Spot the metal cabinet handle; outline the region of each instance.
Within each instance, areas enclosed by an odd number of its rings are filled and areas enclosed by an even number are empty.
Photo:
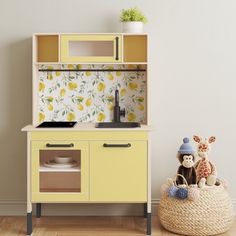
[[[52,144],[48,143],[47,142],[46,147],[74,147],[74,144],[73,143],[67,144]]]
[[[109,144],[105,143],[104,142],[103,147],[116,147],[114,148],[118,147],[122,147],[126,148],[131,147],[131,144],[130,143],[126,144]]]
[[[115,60],[119,60],[119,37],[115,37],[116,45],[116,55]]]

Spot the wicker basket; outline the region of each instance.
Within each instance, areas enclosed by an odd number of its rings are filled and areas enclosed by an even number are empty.
[[[159,215],[160,221],[163,227],[168,230],[181,235],[199,235],[197,236],[214,235],[219,234],[225,232],[229,229],[232,224],[234,220],[234,212],[232,202],[227,192],[221,183],[217,185],[200,189],[200,196],[198,200],[192,201],[186,199],[184,200],[180,200],[176,198],[172,198],[165,195],[161,198],[159,210]]]

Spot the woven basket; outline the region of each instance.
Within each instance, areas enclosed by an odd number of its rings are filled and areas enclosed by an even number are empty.
[[[196,235],[201,236],[214,235],[219,234],[225,232],[229,229],[232,224],[234,220],[234,212],[232,202],[227,192],[221,183],[217,185],[200,189],[200,196],[197,200],[193,201],[187,200],[181,200],[163,195],[160,202],[159,213],[160,222],[164,228],[175,233],[182,235]]]

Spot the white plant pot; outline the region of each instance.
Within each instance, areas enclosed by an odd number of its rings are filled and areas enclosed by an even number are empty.
[[[143,31],[143,22],[140,22],[135,21],[131,22],[123,22],[123,32],[126,33],[142,33]]]

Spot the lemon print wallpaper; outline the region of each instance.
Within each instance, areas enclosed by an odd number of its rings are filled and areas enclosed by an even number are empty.
[[[145,72],[139,71],[129,71],[129,72],[113,71],[57,71],[51,72],[39,72],[38,97],[38,116],[39,122],[46,121],[67,121],[90,122],[112,121],[115,89],[119,89],[120,93],[120,106],[126,110],[126,117],[121,119],[124,121],[135,121],[143,123],[146,121],[146,87]],[[115,66],[101,65],[40,65],[38,69],[124,69],[136,69],[137,66],[129,65],[117,65]]]

